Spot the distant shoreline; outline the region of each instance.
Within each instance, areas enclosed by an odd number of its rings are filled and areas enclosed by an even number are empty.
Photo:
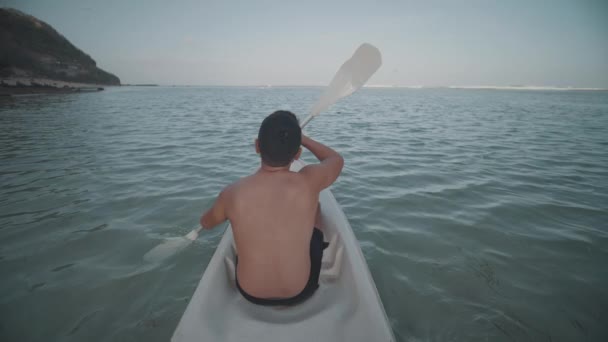
[[[107,85],[67,82],[48,79],[34,78],[16,78],[0,79],[0,96],[5,97],[26,95],[47,94],[63,94],[104,91]],[[383,85],[367,85],[363,88],[372,89],[400,89],[423,90],[467,90],[510,91],[608,91],[608,88],[574,87],[523,86],[405,86]],[[324,88],[324,85],[168,85],[160,84],[145,83],[141,84],[123,84],[109,87],[173,87],[194,88],[198,87],[221,88],[248,88],[261,89],[284,88]]]
[[[0,86],[0,96],[15,96],[24,95],[47,94],[67,94],[71,93],[92,92],[102,91],[105,89],[102,87],[89,87],[73,88],[69,87],[65,88],[49,87],[36,87],[24,86],[26,87],[18,86],[10,87]]]
[[[126,86],[143,87],[155,87],[160,86],[157,84],[122,84],[119,86]]]
[[[105,85],[92,84],[68,82],[54,80],[41,78],[17,78],[14,77],[10,78],[0,79],[0,96],[6,97],[11,96],[43,94],[63,94],[87,92],[95,92],[104,90]]]

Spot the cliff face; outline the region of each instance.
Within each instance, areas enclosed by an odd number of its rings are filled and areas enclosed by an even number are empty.
[[[68,82],[114,85],[121,85],[118,77],[97,67],[95,61],[88,55],[74,46],[64,37],[49,25],[34,17],[13,9],[0,8],[0,79],[21,78],[40,78]]]

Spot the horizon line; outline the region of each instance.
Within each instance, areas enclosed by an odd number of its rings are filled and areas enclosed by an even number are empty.
[[[565,90],[594,91],[608,91],[608,88],[596,87],[551,86],[525,85],[437,85],[433,86],[415,85],[393,85],[372,84],[362,86],[365,88],[392,89],[451,89],[492,90]],[[157,86],[180,87],[237,87],[260,88],[278,88],[301,87],[317,88],[328,86],[325,84],[280,84],[276,85],[268,84],[180,84],[158,83],[148,83],[125,83],[120,86]]]

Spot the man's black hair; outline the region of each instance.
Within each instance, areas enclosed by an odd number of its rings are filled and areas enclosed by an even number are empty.
[[[288,165],[293,159],[299,150],[301,143],[301,130],[297,118],[291,111],[279,110],[271,114],[264,119],[260,127],[258,135],[259,147],[262,160],[266,165],[273,167],[279,167]]]

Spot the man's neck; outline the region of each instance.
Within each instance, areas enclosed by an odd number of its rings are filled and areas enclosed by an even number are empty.
[[[261,165],[260,170],[264,172],[274,172],[289,171],[291,163],[285,166],[276,167],[270,166],[267,165],[262,162]]]

